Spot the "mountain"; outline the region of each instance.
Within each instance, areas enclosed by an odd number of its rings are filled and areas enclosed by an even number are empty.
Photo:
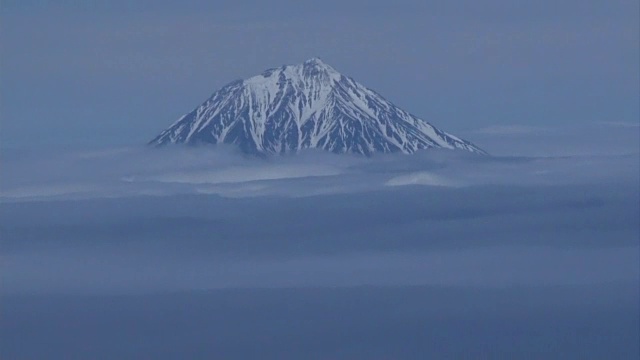
[[[313,58],[301,64],[284,66],[268,70],[259,75],[230,83],[216,92],[202,104],[178,120],[149,143],[153,145],[163,145],[173,143],[195,144],[210,143],[236,144],[244,153],[287,153],[309,148],[315,148],[337,153],[355,153],[369,156],[375,153],[401,152],[408,153],[431,148],[461,149],[476,153],[485,154],[483,150],[469,142],[442,131],[425,121],[397,107],[377,93],[347,76],[341,74],[318,58]]]

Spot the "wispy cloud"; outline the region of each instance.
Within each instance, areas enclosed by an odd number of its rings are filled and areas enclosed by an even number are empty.
[[[538,127],[523,125],[492,125],[494,126],[485,127],[474,131],[475,133],[489,135],[516,135],[537,133],[541,133],[550,132],[552,129],[545,127]]]
[[[388,187],[421,186],[466,187],[484,185],[576,184],[597,181],[636,181],[639,155],[613,156],[579,156],[514,158],[510,157],[479,157],[460,152],[442,151],[427,151],[410,156],[395,154],[370,158],[336,155],[311,151],[296,156],[266,159],[248,158],[226,148],[200,148],[192,149],[177,147],[169,149],[130,148],[76,153],[35,152],[27,155],[5,157],[3,165],[4,172],[0,192],[0,199],[13,201],[124,197],[147,195],[210,194],[232,197],[250,197],[272,195],[294,197],[382,190]]]
[[[640,122],[633,123],[633,122],[612,121],[598,121],[600,122],[596,122],[596,124],[603,126],[615,127],[620,128],[640,128]]]

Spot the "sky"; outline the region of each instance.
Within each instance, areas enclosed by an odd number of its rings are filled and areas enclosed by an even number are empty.
[[[639,124],[639,4],[634,0],[491,1],[339,1],[305,2],[281,0],[266,2],[218,1],[88,1],[4,0],[0,5],[0,108],[1,126],[0,145],[4,148],[69,148],[143,144],[226,83],[257,74],[265,69],[317,57],[383,95],[391,101],[443,129],[477,142],[484,140],[477,132],[498,127],[572,128],[602,123]]]

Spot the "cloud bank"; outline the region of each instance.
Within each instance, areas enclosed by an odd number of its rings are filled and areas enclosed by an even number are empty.
[[[429,151],[412,156],[390,155],[367,158],[311,152],[277,158],[248,158],[229,148],[122,148],[85,151],[3,152],[0,194],[0,278],[3,296],[0,352],[1,358],[95,358],[138,358],[143,353],[159,359],[193,358],[425,358],[459,358],[471,353],[498,358],[635,358],[638,354],[640,255],[640,158],[637,151],[614,151],[595,137],[552,143],[554,132],[508,135],[530,139],[521,145],[526,154],[485,157],[447,151]],[[571,146],[590,143],[588,153]],[[504,134],[484,134],[497,140]],[[628,142],[618,149],[634,149]]]

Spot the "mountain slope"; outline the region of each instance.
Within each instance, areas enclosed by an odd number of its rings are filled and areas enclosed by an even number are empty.
[[[411,153],[421,149],[437,148],[458,149],[484,154],[483,150],[468,142],[440,130],[423,120],[397,107],[378,94],[337,71],[316,57],[298,65],[290,65],[268,70],[260,75],[230,83],[215,93],[201,105],[181,118],[150,142],[153,146],[174,143],[196,144],[205,143],[218,143],[235,144],[245,153],[287,153],[309,148],[316,148],[337,153],[355,153],[367,155],[378,153],[398,152]]]

